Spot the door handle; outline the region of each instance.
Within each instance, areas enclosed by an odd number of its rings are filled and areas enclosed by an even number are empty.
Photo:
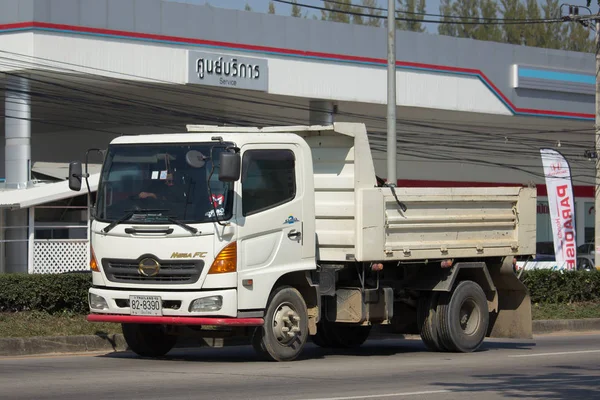
[[[289,232],[287,236],[291,239],[299,239],[301,236],[302,235],[301,232],[293,230]]]

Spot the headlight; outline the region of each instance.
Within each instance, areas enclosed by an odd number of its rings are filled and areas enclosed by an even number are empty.
[[[208,297],[200,298],[192,301],[189,307],[189,312],[217,311],[221,309],[223,301],[222,300],[222,296],[212,296]]]
[[[89,296],[89,304],[91,309],[98,309],[102,310],[107,309],[109,308],[107,303],[105,299],[102,297],[92,293],[90,293]]]

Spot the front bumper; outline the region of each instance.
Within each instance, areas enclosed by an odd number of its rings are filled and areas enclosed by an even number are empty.
[[[131,312],[129,306],[129,295],[136,295],[159,296],[163,302],[162,316],[152,317],[154,318],[187,317],[209,317],[219,319],[225,317],[236,318],[238,309],[237,304],[237,289],[186,292],[164,291],[150,291],[118,290],[98,288],[91,288],[88,293],[103,297],[107,304],[108,308],[101,309],[97,309],[90,307],[91,314],[100,315],[114,315],[127,316],[133,318],[149,318],[145,316],[130,316]],[[209,297],[212,296],[222,296],[222,308],[216,311],[190,312],[189,307],[192,301],[199,298]],[[104,322],[118,322],[116,321],[110,321],[104,320]]]
[[[93,322],[129,323],[146,324],[181,325],[193,325],[216,326],[262,326],[265,321],[261,318],[226,318],[192,317],[149,316],[113,315],[115,314],[90,314],[87,318],[88,321]]]

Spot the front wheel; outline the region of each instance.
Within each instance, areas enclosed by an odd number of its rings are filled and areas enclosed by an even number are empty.
[[[146,357],[159,357],[165,355],[173,348],[177,341],[177,336],[167,334],[161,325],[141,324],[122,324],[122,329],[123,335],[128,346],[132,351],[141,356]]]
[[[291,361],[297,358],[303,349],[308,337],[308,325],[307,306],[301,294],[293,287],[286,286],[276,289],[271,295],[267,308],[263,326],[256,329],[252,342],[254,348],[258,354],[267,359],[277,361]]]

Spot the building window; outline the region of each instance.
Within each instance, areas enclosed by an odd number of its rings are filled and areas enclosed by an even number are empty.
[[[243,215],[247,216],[273,208],[293,200],[296,194],[295,163],[294,153],[290,150],[249,150],[244,155],[242,165],[242,207]]]

